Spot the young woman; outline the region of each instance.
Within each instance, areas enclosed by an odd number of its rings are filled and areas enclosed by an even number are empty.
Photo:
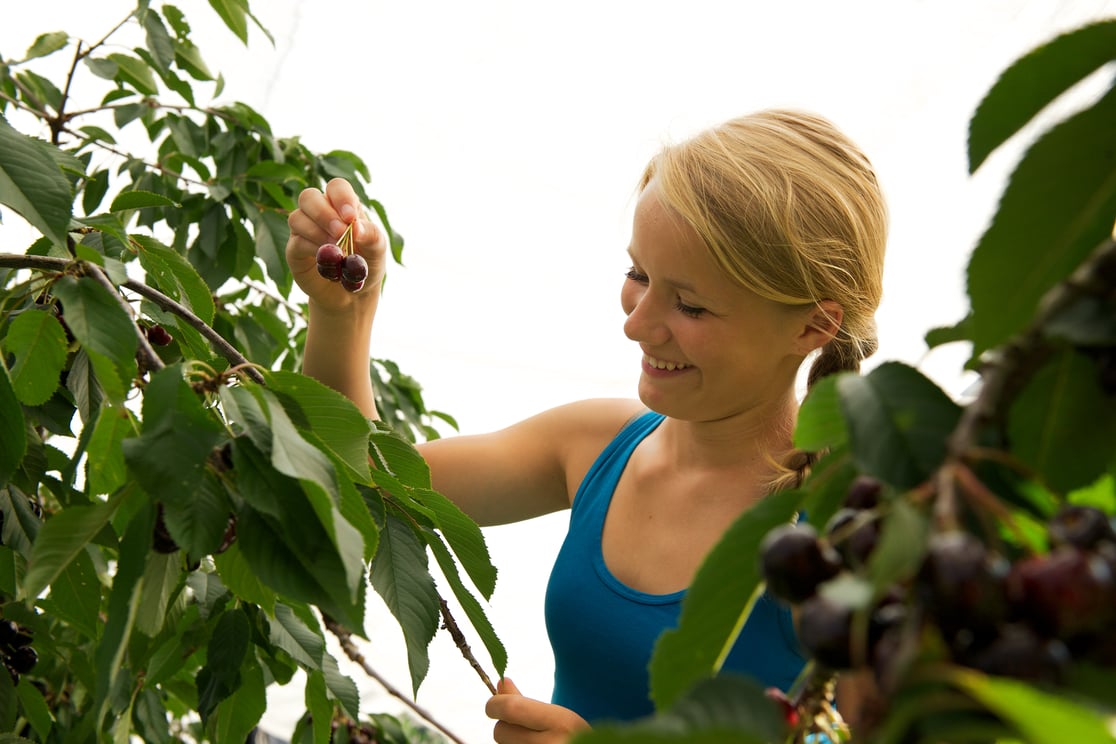
[[[508,679],[487,705],[497,742],[559,742],[596,721],[630,719],[650,714],[647,668],[655,638],[677,622],[681,598],[703,558],[735,518],[773,491],[801,480],[811,459],[791,446],[797,411],[796,376],[806,357],[814,355],[808,383],[834,371],[853,370],[876,348],[874,314],[880,300],[887,222],[885,203],[871,165],[855,145],[823,117],[774,109],[734,119],[659,152],[642,175],[628,254],[632,264],[621,289],[626,334],[643,352],[637,400],[588,399],[545,411],[496,433],[448,438],[420,445],[436,487],[482,525],[503,524],[571,507],[570,529],[552,571],[544,610],[557,668],[551,703],[523,697]],[[351,397],[368,417],[377,417],[368,369],[370,334],[386,262],[384,237],[363,215],[349,183],[335,179],[322,191],[306,189],[289,221],[292,233],[286,254],[295,279],[309,297],[310,317],[303,371]],[[803,666],[788,608],[767,598],[756,605],[724,668],[786,690]],[[353,221],[358,248],[371,267],[364,289],[351,294],[316,273],[316,251]]]

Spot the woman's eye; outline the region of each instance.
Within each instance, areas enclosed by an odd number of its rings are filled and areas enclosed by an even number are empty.
[[[647,283],[648,279],[646,275],[641,273],[634,268],[630,268],[625,274],[625,277],[629,280],[644,284]]]
[[[680,312],[689,317],[697,318],[702,316],[705,312],[706,309],[687,305],[678,300],[675,304],[675,308]]]

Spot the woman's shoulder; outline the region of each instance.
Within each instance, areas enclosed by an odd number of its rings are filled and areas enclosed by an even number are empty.
[[[539,415],[540,419],[556,430],[565,432],[572,436],[594,439],[601,437],[612,438],[623,429],[626,424],[649,411],[640,401],[633,399],[611,398],[583,399],[547,410]]]

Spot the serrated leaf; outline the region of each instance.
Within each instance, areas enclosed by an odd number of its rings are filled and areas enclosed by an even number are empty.
[[[51,712],[41,692],[28,678],[24,677],[16,687],[16,693],[22,706],[22,712],[42,741],[46,740],[51,730],[53,723]]]
[[[314,671],[308,672],[304,692],[304,702],[309,713],[313,744],[329,744],[332,738],[331,723],[333,715],[333,706],[328,697],[324,677],[321,671]]]
[[[277,211],[263,210],[253,224],[256,253],[263,261],[269,276],[279,286],[289,286],[291,279],[289,268],[284,257],[285,247],[290,235],[290,229],[285,215]]]
[[[47,56],[63,48],[68,44],[69,36],[65,31],[56,31],[40,34],[34,41],[25,54],[24,61]]]
[[[1012,453],[1022,462],[1039,473],[1050,488],[1062,493],[1086,486],[1101,476],[1109,467],[1116,449],[1116,400],[1099,386],[1096,365],[1088,358],[1067,348],[1035,373],[1014,403],[1009,413],[1008,430]]]
[[[107,494],[113,492],[127,481],[127,470],[122,448],[122,444],[125,439],[138,433],[133,415],[127,408],[108,405],[104,405],[100,409],[89,444],[86,473],[87,493],[91,496]]]
[[[728,529],[703,561],[683,600],[678,627],[664,632],[656,642],[649,667],[651,692],[657,711],[669,708],[692,686],[700,680],[716,675],[747,621],[753,605],[764,590],[756,551],[764,536],[778,525],[788,523],[799,509],[802,493],[790,490],[770,494],[739,517]]]
[[[471,625],[483,642],[499,677],[503,677],[507,664],[507,652],[496,633],[483,608],[462,582],[450,552],[436,535],[426,534],[426,541],[435,557],[455,596],[465,613]]]
[[[489,599],[494,591],[497,575],[496,567],[492,563],[485,539],[478,525],[445,496],[431,489],[413,489],[414,496],[435,515],[436,523],[466,572],[485,598]]]
[[[127,467],[142,487],[154,497],[168,501],[191,499],[201,484],[207,460],[222,434],[221,426],[204,407],[185,379],[181,365],[171,365],[152,375],[144,394],[142,432],[140,436],[127,439],[122,444]]]
[[[206,470],[198,487],[193,493],[177,494],[163,498],[165,523],[168,531],[175,542],[191,556],[198,557],[214,553],[221,545],[228,527],[231,508],[223,483],[214,472]]]
[[[247,4],[239,0],[209,0],[211,6],[223,20],[227,28],[231,31],[246,45],[248,40],[247,33]]]
[[[215,306],[212,291],[189,261],[175,250],[150,237],[137,235],[132,237],[133,244],[136,248],[140,262],[151,281],[164,293],[187,307],[206,324],[212,324],[215,311]]]
[[[377,468],[395,478],[412,486],[429,488],[431,484],[429,466],[413,444],[390,432],[377,430],[370,433],[369,446],[369,454]]]
[[[409,669],[415,695],[429,668],[428,646],[438,628],[440,616],[440,601],[432,579],[429,573],[425,546],[406,523],[389,513],[385,524],[381,530],[380,545],[370,569],[370,582],[401,626],[406,643]]]
[[[15,355],[15,361],[11,369],[12,384],[16,396],[26,405],[35,406],[46,402],[58,388],[62,369],[65,365],[67,354],[67,342],[62,326],[51,311],[26,311],[13,318],[3,344],[8,352]]]
[[[297,402],[300,412],[306,419],[314,433],[365,483],[370,481],[367,450],[367,444],[370,428],[367,420],[349,399],[314,379],[294,372],[272,371],[265,374],[270,389],[287,395]]]
[[[145,31],[146,41],[146,47],[160,66],[165,69],[170,67],[174,63],[175,51],[173,40],[163,23],[159,14],[149,10],[142,15],[142,24]]]
[[[990,154],[1058,97],[1097,69],[1116,58],[1116,21],[1107,20],[1067,32],[1032,50],[1009,66],[988,91],[974,113],[969,126],[968,156],[970,173],[974,172]]]
[[[120,498],[104,503],[97,503],[87,506],[71,506],[55,514],[45,521],[38,533],[32,549],[27,571],[20,594],[21,598],[36,597],[59,576],[92,539],[106,526],[120,503]]]
[[[1048,130],[1027,151],[1012,174],[993,219],[972,253],[967,270],[968,288],[972,309],[971,324],[974,357],[999,345],[1024,328],[1035,313],[1043,296],[1072,272],[1091,253],[1112,234],[1116,202],[1116,149],[1110,146],[1111,123],[1116,117],[1116,88],[1093,105]]]
[[[41,521],[31,509],[28,496],[13,483],[0,488],[0,511],[4,516],[1,534],[3,544],[25,558],[30,556],[41,527]]]
[[[72,209],[73,195],[69,182],[56,163],[50,151],[52,146],[42,141],[22,134],[9,125],[6,119],[0,114],[0,203],[10,208],[57,245],[65,246]]]
[[[139,190],[128,190],[120,193],[114,198],[109,211],[115,212],[153,207],[172,207],[181,208],[180,204],[163,195],[151,192]]]
[[[959,420],[961,409],[940,388],[914,368],[898,362],[887,362],[865,375],[840,375],[836,384],[841,400],[841,407],[848,425],[851,448],[855,462],[862,473],[872,475],[902,490],[913,488],[928,478],[944,459],[947,439]]]
[[[321,671],[325,685],[331,696],[341,704],[347,715],[356,720],[359,713],[359,694],[354,682],[340,671],[335,659],[328,652],[321,631],[304,620],[290,607],[277,602],[274,620],[270,621],[271,642],[288,653],[308,670]]]
[[[0,484],[5,484],[17,470],[27,448],[26,433],[23,410],[14,390],[6,368],[0,359]]]

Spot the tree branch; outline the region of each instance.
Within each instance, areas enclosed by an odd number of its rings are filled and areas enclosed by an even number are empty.
[[[429,712],[408,697],[375,671],[369,664],[352,639],[350,632],[331,618],[324,616],[325,626],[338,640],[347,657],[362,668],[365,673],[383,687],[388,693],[402,702],[417,715],[431,724],[456,744],[466,744],[462,740],[434,718]]]
[[[254,381],[263,384],[264,380],[262,376],[241,353],[212,328],[187,308],[158,290],[136,280],[128,280],[122,285],[153,302],[161,308],[179,316],[211,343],[215,350],[234,366],[243,366]],[[66,259],[43,256],[34,256],[14,254],[0,254],[0,267],[61,272],[73,263]]]
[[[90,261],[82,261],[80,264],[85,272],[108,290],[133,321],[132,325],[137,338],[140,351],[143,355],[148,368],[158,371],[165,367],[164,363],[151,346],[141,328],[135,321],[135,314],[131,306],[121,295],[115,284],[108,278],[100,267]]]

